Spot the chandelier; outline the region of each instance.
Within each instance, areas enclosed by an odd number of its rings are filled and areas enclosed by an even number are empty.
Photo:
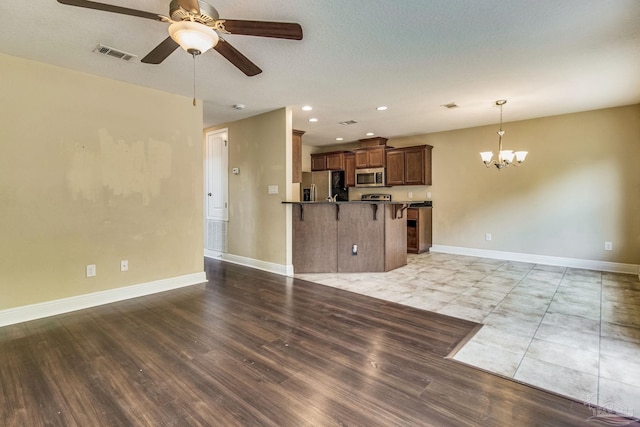
[[[499,170],[511,165],[517,166],[524,162],[528,151],[518,151],[514,152],[511,150],[503,150],[502,145],[502,138],[505,132],[502,128],[503,112],[503,106],[508,101],[504,100],[499,100],[494,103],[500,108],[500,128],[497,133],[499,137],[498,157],[497,160],[492,161],[493,156],[493,152],[482,152],[480,153],[482,160],[488,169],[492,164]]]

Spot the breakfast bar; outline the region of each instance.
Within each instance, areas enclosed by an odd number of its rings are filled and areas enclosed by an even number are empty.
[[[294,273],[369,272],[382,272],[389,271],[407,264],[407,224],[405,212],[408,205],[389,201],[359,201],[341,202],[284,202],[292,204],[293,226],[293,261]]]

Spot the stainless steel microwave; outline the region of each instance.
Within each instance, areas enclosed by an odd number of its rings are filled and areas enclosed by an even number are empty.
[[[356,187],[385,187],[385,168],[369,168],[367,169],[356,169],[355,176],[356,180]]]

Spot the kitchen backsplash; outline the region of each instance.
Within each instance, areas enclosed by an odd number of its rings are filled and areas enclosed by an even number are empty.
[[[349,200],[354,200],[352,201],[360,200],[363,194],[391,194],[392,198],[392,201],[426,200],[432,200],[432,186],[398,186],[396,187],[361,188],[353,187],[349,188]]]

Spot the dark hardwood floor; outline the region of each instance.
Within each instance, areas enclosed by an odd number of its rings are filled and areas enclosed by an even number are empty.
[[[458,426],[598,425],[586,420],[594,414],[588,406],[444,358],[475,328],[477,324],[324,286],[208,259],[205,263],[209,283],[35,321],[0,328],[0,426],[186,426],[190,425],[243,426]]]

